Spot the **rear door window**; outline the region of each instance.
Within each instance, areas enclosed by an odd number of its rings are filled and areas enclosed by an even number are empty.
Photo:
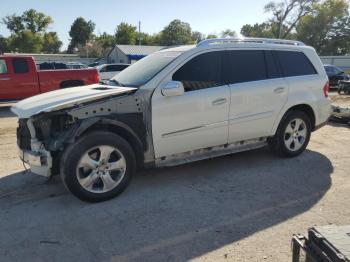
[[[26,59],[20,58],[14,58],[12,61],[13,67],[14,69],[14,73],[17,74],[28,73],[29,71],[29,67]]]
[[[309,60],[305,55],[304,53],[295,51],[275,51],[275,53],[278,58],[283,73],[285,77],[289,77],[318,74],[317,73],[317,72],[312,64]]]
[[[263,50],[233,50],[228,52],[227,60],[224,67],[224,72],[225,78],[228,84],[234,84],[248,82],[263,80],[268,79],[268,74],[265,59],[265,55]]]
[[[174,74],[172,78],[174,81],[178,81],[182,82],[186,91],[190,91],[219,86],[225,85],[224,81],[222,77],[222,58],[225,53],[224,51],[216,51],[198,55],[189,61],[185,64],[179,69]]]
[[[8,72],[6,62],[4,59],[0,59],[0,74],[6,74]]]

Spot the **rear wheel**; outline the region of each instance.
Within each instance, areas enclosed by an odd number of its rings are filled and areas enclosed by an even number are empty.
[[[302,153],[306,148],[309,142],[311,134],[311,122],[310,118],[307,114],[302,111],[290,111],[285,115],[280,124],[277,131],[275,136],[270,143],[271,149],[279,155],[287,157],[294,157]]]
[[[80,199],[85,201],[94,202],[104,201],[112,198],[123,192],[128,185],[132,176],[135,172],[136,163],[134,153],[129,143],[116,134],[108,132],[93,132],[83,137],[67,149],[61,163],[61,173],[62,179],[65,185],[71,193]]]

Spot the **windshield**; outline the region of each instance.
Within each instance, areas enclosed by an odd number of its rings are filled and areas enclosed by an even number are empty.
[[[167,51],[169,52],[161,52],[152,54],[148,56],[133,64],[127,68],[111,79],[111,81],[117,83],[118,85],[132,87],[139,87],[145,84],[149,81],[177,57],[183,52]]]

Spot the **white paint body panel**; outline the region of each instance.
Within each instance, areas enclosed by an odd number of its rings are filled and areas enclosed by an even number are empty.
[[[28,118],[34,115],[38,114],[42,112],[47,112],[54,111],[73,106],[76,104],[87,102],[103,98],[110,96],[129,92],[136,89],[135,88],[107,86],[96,84],[93,85],[69,88],[62,89],[45,93],[25,99],[19,102],[12,107],[11,110],[13,112],[21,118]]]
[[[152,99],[152,126],[154,149],[156,158],[203,148],[226,144],[228,139],[228,119],[230,91],[228,86],[217,87],[187,92],[182,96],[166,97],[161,94],[161,87],[156,89]],[[213,102],[220,99],[226,99],[226,102],[213,106]]]
[[[270,136],[273,125],[276,119],[286,102],[288,97],[288,86],[286,82],[283,78],[275,79],[230,85],[231,93],[231,100],[229,116],[229,143],[260,137]]]

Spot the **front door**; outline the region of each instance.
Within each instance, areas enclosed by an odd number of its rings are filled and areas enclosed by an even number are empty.
[[[224,83],[222,76],[223,51],[200,54],[193,58],[176,71],[169,80],[180,81],[184,86],[185,92],[182,96],[166,97],[161,94],[161,88],[166,83],[162,83],[155,91],[152,98],[152,128],[155,157],[158,158],[175,154],[187,152],[198,149],[227,144],[228,136],[228,117],[230,98],[230,91],[229,86]]]

